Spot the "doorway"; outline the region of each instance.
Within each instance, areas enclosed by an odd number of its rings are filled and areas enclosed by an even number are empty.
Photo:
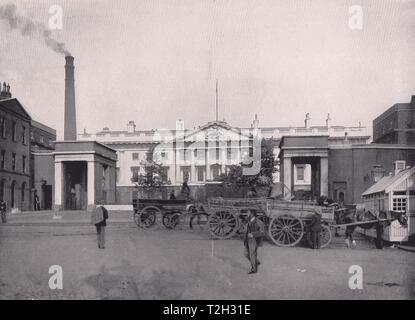
[[[87,210],[87,162],[83,161],[74,161],[72,162],[64,162],[64,175],[65,179],[64,188],[65,210]]]
[[[43,185],[42,188],[42,197],[43,201],[42,208],[44,210],[51,210],[52,208],[52,185]]]
[[[16,197],[16,181],[13,181],[11,185],[11,204],[10,208],[15,208],[16,202],[15,195]]]

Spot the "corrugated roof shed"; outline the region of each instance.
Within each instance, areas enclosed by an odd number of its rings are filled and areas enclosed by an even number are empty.
[[[412,168],[408,168],[401,171],[397,174],[393,176],[386,176],[381,179],[362,194],[362,196],[365,196],[381,192],[385,192],[388,188],[394,184],[399,181],[402,181],[408,178],[413,174],[415,173],[415,167],[410,167]]]

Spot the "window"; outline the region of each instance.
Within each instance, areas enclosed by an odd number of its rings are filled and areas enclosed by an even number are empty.
[[[213,179],[217,179],[220,175],[220,167],[217,165],[213,165],[211,169],[212,169],[212,175]]]
[[[134,178],[138,178],[140,170],[140,167],[138,166],[133,166],[132,168],[131,166],[132,177]]]
[[[42,135],[41,134],[39,139],[40,143],[44,143],[44,136]]]
[[[196,149],[196,156],[197,160],[204,160],[205,158],[205,150],[203,149]]]
[[[35,136],[34,131],[31,131],[30,134],[30,139],[33,140],[35,139]]]
[[[139,160],[139,153],[132,153],[132,160]]]
[[[304,166],[297,166],[297,180],[300,181],[304,181]]]
[[[146,153],[146,157],[147,161],[152,162],[153,160],[153,153],[154,152],[150,151]]]
[[[116,182],[119,183],[120,179],[120,167],[117,167],[116,170]]]
[[[5,138],[6,136],[6,121],[5,117],[0,117],[0,132],[1,138]]]
[[[160,171],[161,177],[161,178],[163,182],[164,183],[168,181],[168,177],[169,167],[162,167]]]
[[[12,153],[12,171],[15,171],[16,169],[16,154],[14,153]]]
[[[17,140],[16,141],[17,137],[17,127],[16,122],[13,122],[12,125],[12,141],[16,142]]]
[[[406,198],[404,197],[395,197],[393,198],[392,207],[392,211],[399,212],[406,212]]]
[[[25,145],[27,143],[26,134],[26,127],[24,126],[22,126],[22,143]]]
[[[0,159],[0,168],[3,169],[5,168],[5,150],[1,150]]]
[[[50,138],[49,137],[48,142],[49,146],[52,146],[52,139]]]
[[[204,168],[202,167],[198,167],[197,170],[197,181],[199,182],[203,182],[204,180]]]
[[[182,181],[186,181],[190,180],[190,169],[188,168],[182,168]]]
[[[26,173],[26,156],[22,156],[22,172],[25,173]]]
[[[24,202],[25,200],[25,194],[26,184],[24,181],[21,186],[21,202]]]

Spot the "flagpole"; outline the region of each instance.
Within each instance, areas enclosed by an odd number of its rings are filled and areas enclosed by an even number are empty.
[[[218,81],[216,78],[216,121],[218,121]]]

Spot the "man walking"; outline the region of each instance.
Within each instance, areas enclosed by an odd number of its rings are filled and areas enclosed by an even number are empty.
[[[320,249],[320,235],[322,227],[321,226],[321,217],[320,208],[316,208],[312,217],[310,224],[311,239],[312,243],[312,248],[315,249]]]
[[[7,222],[6,217],[6,212],[7,206],[5,201],[4,200],[0,200],[0,210],[2,223],[6,223]]]
[[[103,206],[99,206],[92,212],[91,217],[91,223],[95,225],[97,233],[98,248],[103,249],[105,248],[105,233],[106,221],[108,218],[108,211]]]
[[[257,218],[256,211],[251,209],[249,212],[249,214],[246,231],[244,236],[245,256],[251,263],[251,271],[247,274],[252,274],[257,272],[257,269],[260,262],[257,257],[257,250],[258,246],[262,244],[262,238],[264,234],[264,225],[262,221]]]

